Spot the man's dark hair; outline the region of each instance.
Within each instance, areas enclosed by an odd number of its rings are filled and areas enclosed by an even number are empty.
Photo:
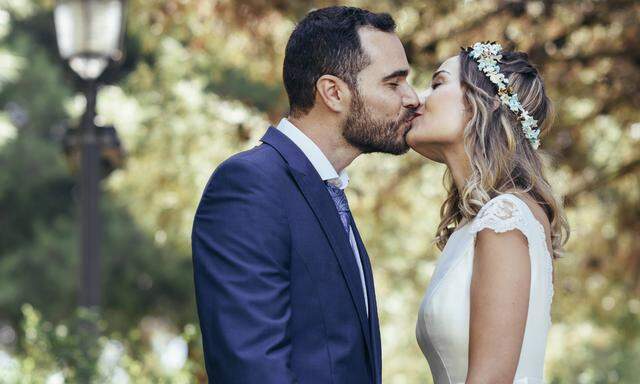
[[[320,9],[310,12],[296,27],[290,37],[286,47],[283,70],[284,83],[289,99],[291,115],[305,114],[314,106],[316,81],[322,76],[329,74],[338,77],[347,83],[352,90],[357,90],[357,74],[369,64],[370,60],[362,48],[358,33],[359,28],[368,27],[385,32],[395,32],[395,22],[388,13],[375,13],[355,7],[335,6]]]

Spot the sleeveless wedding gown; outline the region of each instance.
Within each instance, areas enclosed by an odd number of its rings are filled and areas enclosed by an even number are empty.
[[[531,279],[528,312],[523,342],[514,382],[518,384],[543,384],[543,369],[547,335],[551,324],[550,310],[553,295],[552,260],[548,250],[543,226],[535,217],[525,202],[512,194],[504,194],[496,197],[483,206],[477,216],[452,234],[443,250],[420,307],[416,329],[418,343],[429,364],[435,384],[460,384],[466,381],[468,361],[470,303],[470,289],[474,252],[475,234],[488,227],[498,233],[514,230],[522,232],[527,239],[531,266]]]

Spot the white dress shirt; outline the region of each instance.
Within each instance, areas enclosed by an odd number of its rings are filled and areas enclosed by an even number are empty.
[[[347,187],[349,180],[346,170],[343,170],[338,174],[333,166],[321,150],[312,140],[296,127],[287,119],[284,118],[278,124],[277,129],[285,135],[297,145],[305,155],[319,174],[323,181],[327,182],[343,190]],[[369,314],[366,286],[362,264],[353,230],[350,225],[349,236],[349,241],[357,263],[361,280],[367,315]]]

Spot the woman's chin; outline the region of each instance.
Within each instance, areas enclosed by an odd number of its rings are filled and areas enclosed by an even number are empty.
[[[415,150],[415,148],[419,145],[420,141],[415,129],[411,128],[406,134],[405,138],[407,143],[411,148]]]
[[[406,135],[406,141],[409,146],[414,150],[419,152],[419,149],[422,147],[429,146],[430,142],[429,142],[427,137],[421,133],[419,128],[411,128]]]
[[[436,162],[443,163],[442,157],[437,149],[438,145],[435,143],[428,141],[426,137],[422,137],[416,132],[410,130],[406,136],[406,141],[410,148],[422,156],[428,159]]]

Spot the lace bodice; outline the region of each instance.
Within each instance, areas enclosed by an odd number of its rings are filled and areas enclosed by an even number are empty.
[[[531,267],[531,277],[529,306],[522,348],[514,383],[521,384],[543,384],[543,369],[547,335],[551,322],[550,312],[553,295],[552,262],[545,237],[544,229],[524,201],[511,194],[502,194],[485,204],[474,219],[454,232],[443,250],[420,307],[416,329],[418,342],[429,364],[435,384],[452,384],[465,383],[468,361],[470,294],[475,238],[479,231],[489,228],[498,233],[514,230],[520,231],[527,238]]]

